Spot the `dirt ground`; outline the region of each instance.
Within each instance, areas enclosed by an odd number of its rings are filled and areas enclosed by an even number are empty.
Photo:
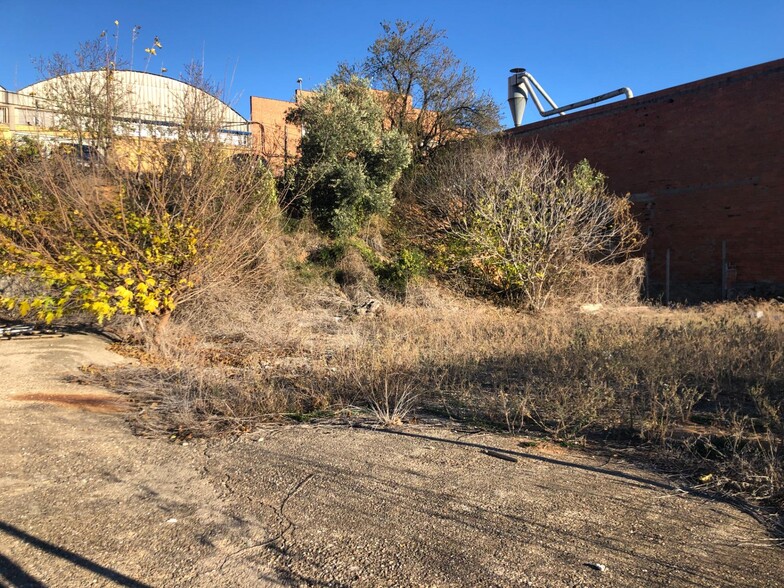
[[[129,360],[106,351],[106,342],[92,335],[69,335],[64,337],[0,340],[0,586],[553,586],[784,586],[784,554],[755,519],[731,506],[683,492],[664,478],[613,458],[595,457],[549,445],[527,446],[520,438],[455,432],[443,427],[408,427],[403,435],[365,429],[319,426],[269,427],[239,438],[186,443],[135,437],[125,424],[123,399],[102,390],[63,380],[85,364],[108,365]],[[518,461],[507,461],[481,451],[487,448],[505,450]]]

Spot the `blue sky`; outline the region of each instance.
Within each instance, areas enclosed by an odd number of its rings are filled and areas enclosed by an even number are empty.
[[[430,0],[385,2],[361,1],[224,1],[81,0],[77,2],[0,0],[0,85],[13,91],[40,79],[32,58],[73,51],[80,41],[97,37],[103,29],[113,33],[115,20],[120,20],[120,48],[126,59],[130,56],[131,27],[142,25],[134,57],[136,69],[144,68],[144,48],[158,35],[163,45],[147,70],[156,73],[166,66],[171,77],[178,77],[185,62],[203,59],[207,73],[224,86],[230,103],[247,117],[250,94],[290,100],[300,76],[306,89],[322,83],[341,61],[357,62],[380,32],[381,20],[431,20],[448,34],[448,44],[459,58],[477,70],[479,89],[489,91],[500,105],[505,127],[511,124],[506,101],[506,78],[510,67],[526,67],[560,106],[627,85],[638,95],[747,66],[784,57],[784,0],[753,1],[692,0],[644,2],[624,1],[500,1]],[[535,122],[539,117],[532,104],[527,110],[525,122]]]

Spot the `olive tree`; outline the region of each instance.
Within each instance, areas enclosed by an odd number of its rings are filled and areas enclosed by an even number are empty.
[[[301,102],[289,115],[289,120],[298,123],[303,129],[299,161],[294,171],[297,192],[303,195],[303,202],[318,227],[335,235],[353,235],[373,215],[389,215],[393,202],[393,186],[411,161],[411,150],[404,135],[394,129],[384,129],[384,109],[366,82],[358,78],[350,78],[345,84],[329,83]]]
[[[386,122],[409,137],[417,160],[435,148],[448,142],[468,136],[495,131],[500,128],[498,106],[487,93],[478,93],[476,89],[476,71],[461,62],[446,44],[446,32],[435,28],[431,22],[414,23],[397,19],[397,22],[382,22],[382,33],[368,49],[368,56],[359,65],[340,65],[337,77],[344,80],[351,75],[360,75],[372,80],[375,89],[384,91]]]

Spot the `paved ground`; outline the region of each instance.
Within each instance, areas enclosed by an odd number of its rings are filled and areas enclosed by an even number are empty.
[[[122,400],[106,392],[62,381],[81,365],[128,361],[105,350],[105,343],[94,336],[78,335],[59,339],[0,340],[0,586],[545,586],[784,586],[784,555],[754,519],[730,506],[687,495],[658,476],[623,463],[544,446],[524,448],[513,438],[485,435],[462,437],[441,428],[407,428],[408,436],[358,429],[298,426],[257,431],[238,439],[180,444],[134,437],[125,425]],[[481,445],[516,452],[516,464],[481,452]],[[605,572],[585,564],[603,564]]]

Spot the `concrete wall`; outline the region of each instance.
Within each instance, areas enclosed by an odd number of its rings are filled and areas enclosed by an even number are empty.
[[[574,162],[585,158],[609,177],[609,185],[615,193],[629,194],[648,240],[645,253],[648,260],[650,296],[660,296],[664,292],[667,249],[670,253],[670,298],[688,301],[721,299],[726,285],[728,297],[784,295],[784,59],[701,80],[626,100],[508,130],[508,137],[521,141],[553,144]],[[726,251],[727,267],[722,267],[722,250]]]

